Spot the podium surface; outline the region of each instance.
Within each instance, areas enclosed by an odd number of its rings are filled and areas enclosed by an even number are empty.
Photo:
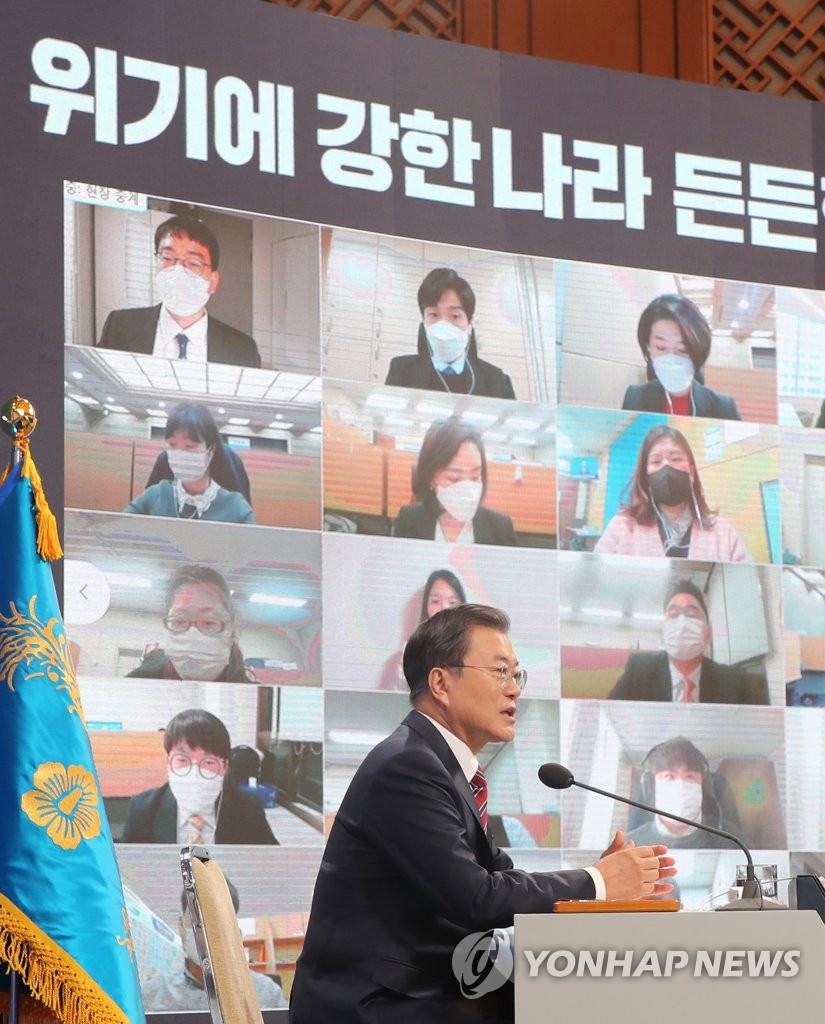
[[[514,969],[516,1024],[545,1024],[551,1018],[564,1024],[600,1020],[623,1024],[649,1019],[651,1015],[667,1024],[712,1024],[717,1021],[740,1020],[745,1024],[780,1024],[791,1015],[795,1021],[820,1018],[825,992],[825,927],[815,911],[716,913],[711,912],[518,915],[515,919],[515,956]]]

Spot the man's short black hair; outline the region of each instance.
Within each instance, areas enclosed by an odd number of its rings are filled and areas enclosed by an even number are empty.
[[[434,269],[428,273],[420,285],[417,296],[419,308],[422,314],[427,307],[436,306],[444,292],[451,289],[455,291],[463,309],[470,321],[474,314],[476,303],[475,293],[467,281],[458,275],[454,269],[441,267]]]
[[[211,270],[217,270],[219,265],[220,251],[216,236],[205,223],[192,216],[180,215],[175,215],[159,225],[155,232],[154,241],[156,255],[164,238],[170,234],[175,237],[185,236],[206,248],[210,256]]]
[[[430,671],[435,667],[457,666],[462,664],[470,641],[471,630],[476,627],[492,629],[505,634],[509,632],[510,620],[504,612],[492,607],[478,604],[466,604],[440,611],[419,625],[406,644],[403,659],[404,674],[410,689],[410,699],[413,704],[427,690]]]
[[[179,742],[184,742],[191,748],[198,748],[229,761],[231,746],[229,733],[223,722],[211,713],[203,709],[187,709],[174,716],[166,726],[163,739],[164,749],[168,754]]]
[[[678,768],[684,766],[687,770],[700,772],[704,775],[710,772],[707,760],[702,752],[687,738],[680,736],[662,742],[655,746],[649,751],[642,764],[642,770],[653,776],[658,772]]]
[[[687,594],[694,598],[700,606],[703,612],[706,622],[709,622],[709,616],[704,596],[701,590],[689,578],[682,578],[673,583],[669,588],[666,595],[664,605],[665,612],[674,597],[680,594]]]

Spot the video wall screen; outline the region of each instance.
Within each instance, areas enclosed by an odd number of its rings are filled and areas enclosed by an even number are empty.
[[[214,846],[240,897],[239,923],[265,1005],[277,1009],[288,999],[325,838],[353,772],[409,710],[402,652],[416,625],[443,608],[476,601],[505,609],[529,684],[520,700],[515,742],[483,750],[494,838],[527,870],[591,865],[617,830],[673,847],[684,905],[702,908],[732,886],[739,852],[592,794],[546,790],[535,775],[541,763],[560,760],[584,781],[735,832],[781,874],[825,859],[825,529],[825,299],[819,223],[823,168],[812,167],[820,110],[719,90],[454,47],[445,65],[440,44],[256,3],[208,7],[183,0],[152,25],[130,8],[114,26],[101,0],[81,11],[27,9],[10,36],[9,88],[0,99],[36,162],[8,168],[15,184],[0,196],[16,256],[5,286],[12,337],[28,339],[24,372],[64,431],[65,621],[127,894],[147,1010],[197,1010],[199,1001],[160,1006],[157,979],[169,962],[183,966],[178,847],[193,838]],[[156,81],[134,75],[136,57],[178,84],[177,107]]]
[[[825,567],[819,566],[822,444],[802,414],[789,426],[777,373],[790,341],[775,287],[462,248],[282,220],[151,196],[140,214],[65,202],[67,267],[87,226],[102,216],[106,240],[134,234],[143,253],[145,290],[132,291],[127,263],[85,304],[79,281],[67,289],[67,324],[89,322],[89,331],[66,331],[67,616],[109,812],[135,898],[173,929],[174,897],[147,877],[144,864],[163,874],[176,856],[176,823],[146,821],[147,794],[174,787],[163,737],[177,712],[205,710],[225,724],[233,746],[222,801],[237,790],[249,804],[213,842],[226,843],[242,880],[251,869],[277,879],[269,896],[251,892],[256,928],[275,935],[262,967],[288,992],[311,885],[301,847],[319,847],[359,761],[402,719],[409,705],[402,665],[404,644],[418,623],[443,608],[470,601],[497,605],[511,615],[513,643],[530,676],[513,745],[484,750],[493,832],[519,863],[542,869],[593,862],[619,827],[638,842],[666,842],[675,850],[685,905],[698,907],[729,887],[738,855],[701,831],[673,832],[665,821],[591,795],[551,793],[536,778],[538,765],[561,758],[581,779],[729,830],[783,866],[794,848],[820,849],[824,814],[821,782],[809,776],[804,802],[795,792],[823,735],[814,705],[825,702],[825,672],[815,648],[825,641]],[[184,234],[191,221],[243,236],[244,295],[253,317],[235,321],[262,354],[260,366],[209,358],[212,299],[204,303],[206,359],[159,351],[165,318],[180,326],[163,274],[189,275],[206,245]],[[142,346],[105,328],[152,303],[153,325]],[[270,288],[300,257],[299,293]],[[285,954],[277,935],[297,898],[300,913]],[[234,278],[231,248],[221,256],[221,286]],[[277,333],[296,305],[303,323]],[[184,262],[165,267],[167,241]],[[104,293],[123,310],[100,308]]]

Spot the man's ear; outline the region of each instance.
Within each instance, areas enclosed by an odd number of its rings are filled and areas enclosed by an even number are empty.
[[[220,279],[220,273],[218,270],[214,270],[211,275],[208,290],[210,295],[213,295],[217,290],[219,285]]]
[[[428,685],[430,693],[434,700],[442,706],[448,705],[449,701],[449,691],[450,687],[448,674],[442,667],[435,667],[431,669],[428,678]]]

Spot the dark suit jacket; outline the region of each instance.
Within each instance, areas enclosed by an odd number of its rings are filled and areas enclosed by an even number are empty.
[[[469,933],[512,924],[514,913],[550,912],[556,899],[594,897],[594,885],[587,871],[529,873],[513,869],[512,863],[483,830],[469,785],[446,742],[429,721],[413,710],[391,736],[374,748],[359,767],[338,812],[322,859],[303,948],[292,987],[291,1024],[423,1024],[513,1019],[512,990],[509,985],[472,1002],[462,999],[450,963],[456,944]]]
[[[608,695],[608,699],[618,699],[648,701],[672,701],[672,688],[668,656],[665,651],[655,652],[637,652],[630,655],[621,676]],[[703,657],[699,685],[699,701],[703,703],[747,704],[765,704],[769,702],[766,688],[754,686],[741,669],[722,665]]]
[[[177,843],[177,804],[168,784],[136,794],[130,799],[124,831],[120,841],[131,843]],[[262,805],[256,798],[229,785],[225,785],[221,800],[214,842],[225,844],[241,844],[278,845],[266,819]]]
[[[114,310],[108,315],[97,347],[152,355],[161,305],[152,307]],[[260,368],[261,361],[257,346],[251,337],[209,315],[207,330],[207,361]]]
[[[695,380],[692,385],[693,402],[696,416],[733,420],[740,420],[741,418],[733,398],[717,394]],[[664,389],[657,379],[641,385],[632,385],[627,388],[621,408],[627,410],[654,412],[662,412],[665,405]]]
[[[518,543],[510,517],[480,506],[473,519],[474,542],[478,544],[489,544],[517,547]],[[435,535],[436,515],[421,503],[400,507],[393,531],[393,536],[416,539],[433,540]]]
[[[385,385],[440,391],[444,392],[444,386],[437,374],[428,355],[407,355],[394,357],[391,361]],[[475,376],[475,383],[472,391],[472,395],[511,399],[516,398],[509,376],[492,364],[476,357],[469,357]],[[456,393],[467,393],[472,378],[466,373],[467,383],[462,387],[464,374],[460,375],[455,389]]]

